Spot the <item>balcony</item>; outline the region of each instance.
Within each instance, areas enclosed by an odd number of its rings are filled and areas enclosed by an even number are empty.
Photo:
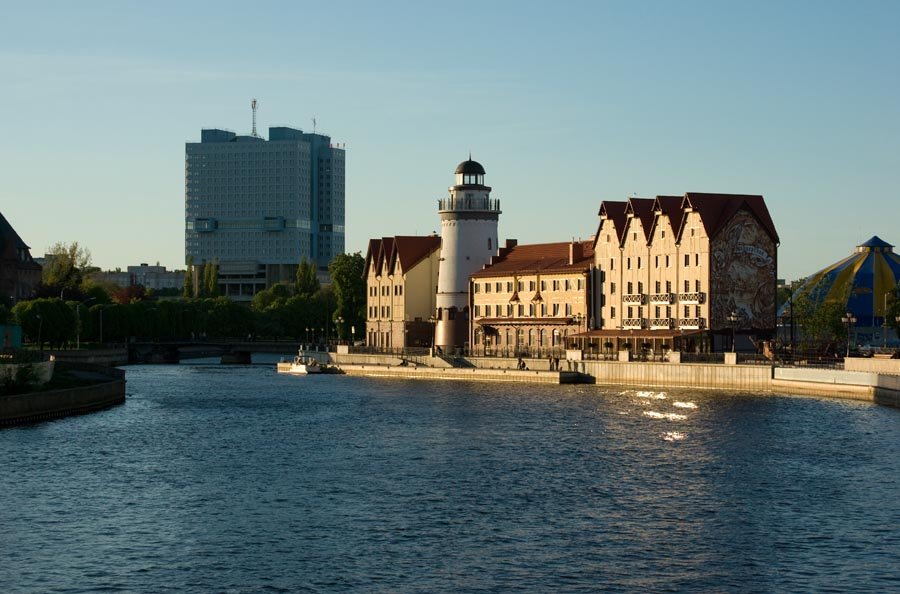
[[[623,303],[643,305],[645,302],[645,294],[625,294],[623,297]]]
[[[638,329],[644,329],[644,318],[627,318],[623,320],[623,329],[629,330]]]
[[[439,206],[439,212],[448,211],[463,211],[500,212],[500,200],[483,197],[461,198],[448,197],[438,200]]]
[[[675,322],[673,318],[655,318],[650,320],[650,330],[666,330],[674,328],[674,322]]]
[[[675,298],[674,294],[670,293],[659,293],[650,295],[650,302],[656,304],[672,304],[675,302]]]
[[[705,320],[702,318],[685,318],[680,321],[679,327],[684,330],[702,330],[705,326]]]
[[[704,303],[705,299],[705,293],[701,292],[694,292],[690,293],[681,293],[679,296],[679,301],[683,304],[700,304]]]

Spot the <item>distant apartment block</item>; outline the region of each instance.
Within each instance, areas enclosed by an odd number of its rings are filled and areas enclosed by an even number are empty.
[[[21,238],[0,212],[0,300],[9,300],[14,302],[24,298],[29,298],[40,281],[42,268],[31,256],[29,247]]]
[[[206,263],[216,263],[219,268],[219,285],[222,294],[236,300],[250,300],[254,294],[278,282],[293,280],[297,265],[304,258],[315,263],[321,275],[327,274],[328,263],[345,249],[345,151],[332,145],[330,137],[285,127],[269,127],[268,139],[216,129],[202,129],[200,142],[186,143],[185,172],[185,259],[198,267]]]
[[[156,290],[167,289],[182,289],[184,285],[185,270],[168,271],[165,266],[142,264],[135,266],[128,266],[126,270],[107,271],[96,273],[93,278],[111,283],[121,287],[136,285],[141,285],[148,289]]]

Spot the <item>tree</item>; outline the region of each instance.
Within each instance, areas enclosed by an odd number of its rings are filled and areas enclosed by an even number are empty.
[[[201,292],[201,296],[208,297],[215,297],[219,296],[218,277],[218,265],[212,262],[208,262],[204,264],[203,276],[203,280]]]
[[[187,267],[185,273],[183,295],[186,298],[194,298],[194,282],[193,284],[194,269],[193,256],[188,256]]]
[[[314,264],[304,257],[299,264],[297,269],[295,287],[295,294],[309,297],[313,295],[320,289],[320,285]]]
[[[90,251],[82,247],[76,241],[69,244],[59,242],[50,247],[48,254],[48,259],[42,270],[42,283],[47,286],[71,290],[79,289],[87,271],[92,268]]]
[[[332,285],[337,304],[332,320],[338,317],[344,318],[344,328],[363,326],[365,319],[366,295],[366,282],[364,277],[365,261],[360,252],[352,254],[340,254],[333,259],[329,266],[329,270],[332,280]]]

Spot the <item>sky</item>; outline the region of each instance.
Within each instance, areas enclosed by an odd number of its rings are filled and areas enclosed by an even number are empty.
[[[39,257],[54,243],[78,241],[103,269],[158,262],[172,269],[184,266],[184,143],[199,141],[200,129],[215,127],[250,133],[250,98],[259,100],[258,127],[285,125],[326,133],[346,147],[347,252],[365,251],[369,237],[430,233],[440,229],[436,201],[447,194],[456,165],[470,154],[484,166],[493,197],[501,199],[500,237],[531,243],[587,238],[596,232],[600,202],[691,191],[763,194],[780,236],[778,277],[798,279],[842,258],[874,234],[900,246],[900,2],[653,2],[393,2],[128,2],[0,2],[0,210]]]

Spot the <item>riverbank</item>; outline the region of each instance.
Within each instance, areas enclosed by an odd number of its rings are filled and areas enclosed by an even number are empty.
[[[38,391],[14,395],[0,396],[0,427],[5,427],[42,421],[101,410],[125,402],[125,372],[118,369],[86,363],[61,362],[57,360],[55,371],[69,373],[79,385],[59,389]]]
[[[865,401],[900,408],[900,361],[883,361],[874,372],[868,360],[848,358],[845,370],[736,364],[620,361],[563,361],[567,371],[549,371],[544,360],[528,360],[528,364],[542,369],[524,371],[516,369],[518,360],[513,358],[465,358],[467,367],[451,367],[444,358],[420,356],[406,360],[396,355],[333,353],[318,353],[321,363],[333,365],[348,375],[413,379],[439,379],[553,384],[590,383],[639,388],[668,388],[679,387],[700,389],[832,397]]]

